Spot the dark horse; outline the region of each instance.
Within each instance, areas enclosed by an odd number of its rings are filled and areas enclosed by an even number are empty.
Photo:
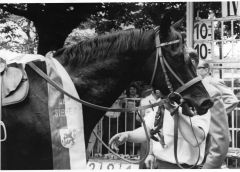
[[[144,31],[144,30],[133,29],[114,33],[107,35],[97,37],[93,39],[84,41],[70,47],[62,48],[56,52],[55,57],[64,67],[70,76],[75,85],[80,98],[91,103],[103,106],[110,107],[128,85],[135,80],[140,80],[150,82],[155,64],[156,50],[155,38],[156,34],[155,30]],[[8,140],[2,143],[2,169],[53,169],[51,140],[47,104],[47,82],[40,77],[26,64],[26,71],[29,75],[30,89],[29,94],[23,102],[14,105],[3,107],[2,119],[6,126],[8,134]],[[159,35],[161,42],[167,42],[175,40],[180,40],[175,44],[167,45],[162,47],[162,54],[178,75],[181,80],[185,83],[197,76],[189,58],[189,54],[185,48],[182,34],[176,30],[176,26],[164,21],[160,24]],[[207,92],[201,82],[199,82],[182,92],[183,98],[194,106],[199,114],[204,114],[212,105]],[[104,114],[106,112],[100,111],[83,105],[84,123],[85,141],[87,145],[91,132],[96,124]],[[158,64],[153,83],[154,87],[160,89],[164,95],[168,95],[169,91],[162,71],[162,67]],[[182,85],[168,72],[169,79],[173,86],[174,91]],[[34,63],[44,71],[46,71],[44,61]]]

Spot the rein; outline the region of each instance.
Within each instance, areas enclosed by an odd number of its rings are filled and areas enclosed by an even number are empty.
[[[30,62],[31,63],[28,63],[31,68],[44,79],[50,84],[54,87],[59,91],[76,101],[85,105],[92,108],[99,110],[105,111],[122,112],[130,112],[134,111],[139,112],[137,111],[143,110],[157,106],[163,106],[164,102],[163,101],[157,102],[156,103],[144,106],[137,107],[131,108],[111,108],[105,107],[98,105],[93,104],[89,102],[87,102],[81,99],[79,99],[73,96],[67,92],[60,86],[55,82],[50,79],[42,70],[37,67],[34,63]],[[148,134],[146,125],[144,120],[140,114],[138,112],[138,117],[139,115],[140,119],[143,124],[145,132],[147,139],[147,152],[143,158],[139,160],[133,161],[126,159],[122,157],[109,148],[96,133],[97,132],[93,131],[94,134],[103,145],[112,153],[116,156],[125,161],[129,163],[138,164],[144,161],[148,155],[148,154],[150,147],[150,138]]]
[[[30,62],[31,63],[28,63],[31,68],[44,79],[59,91],[76,101],[94,109],[104,111],[121,112],[129,112],[143,110],[157,106],[161,105],[160,101],[153,104],[138,107],[124,108],[111,108],[98,105],[90,103],[90,102],[85,101],[81,99],[79,99],[73,96],[67,92],[62,88],[55,82],[50,79],[42,70],[37,67],[34,63]]]

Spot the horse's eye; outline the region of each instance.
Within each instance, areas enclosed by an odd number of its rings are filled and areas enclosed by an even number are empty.
[[[196,64],[195,60],[191,59],[192,64],[195,65]]]
[[[191,59],[191,62],[194,67],[197,68],[197,64],[195,60],[193,59]]]

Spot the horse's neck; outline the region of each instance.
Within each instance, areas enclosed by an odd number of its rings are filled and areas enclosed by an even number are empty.
[[[133,79],[133,73],[136,69],[136,64],[129,62],[129,64],[121,62],[121,59],[117,59],[113,58],[102,62],[100,65],[96,63],[90,66],[85,67],[81,68],[78,72],[80,74],[77,78],[72,74],[71,76],[73,80],[79,94],[81,98],[90,102],[104,106],[109,106],[119,97],[122,92],[129,84]]]
[[[147,59],[154,50],[154,38],[148,35],[144,35],[149,38],[146,40],[142,37],[139,38],[139,43],[141,40],[144,44],[146,41],[146,45],[142,45],[130,51],[126,48],[125,52],[121,51],[121,54],[107,53],[102,59],[98,59],[95,57],[90,57],[97,59],[91,61],[91,64],[79,66],[75,69],[69,66],[64,66],[67,71],[72,79],[76,88],[81,99],[98,105],[110,107],[114,102],[121,94],[128,85],[135,79],[137,75],[141,76],[142,74],[140,72],[141,68],[145,63]],[[93,128],[95,125],[105,112],[95,110],[91,108],[85,106],[83,107],[84,115],[84,122],[89,125],[84,125],[85,136],[87,141]],[[94,52],[98,51],[96,48]]]
[[[96,60],[89,65],[80,66],[77,71],[73,71],[69,70],[70,75],[73,80],[79,94],[81,98],[87,101],[101,105],[105,106],[109,106],[113,104],[114,100],[116,100],[130,83],[138,77],[135,75],[141,76],[140,71],[146,60],[154,50],[154,41],[148,33],[142,35],[142,37],[139,36],[139,42],[142,41],[142,44],[130,49],[132,50],[127,49],[119,54],[106,54],[105,58],[100,60]],[[145,40],[144,37],[148,37]],[[95,56],[91,58],[96,58]]]
[[[132,63],[133,64],[128,64],[122,63],[121,58],[119,61],[113,58],[105,62],[100,63],[102,64],[94,64],[90,66],[80,68],[76,73],[72,72],[69,68],[66,68],[72,79],[79,95],[81,99],[99,105],[109,107],[111,106],[129,84],[132,79],[131,73],[135,70],[136,64]],[[84,106],[83,107],[84,122],[85,142],[87,146],[90,135],[93,129],[96,124],[106,112],[100,111]]]

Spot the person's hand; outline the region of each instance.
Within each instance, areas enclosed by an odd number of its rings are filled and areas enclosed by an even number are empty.
[[[147,169],[152,169],[153,168],[154,158],[155,160],[154,155],[150,154],[149,154],[146,158],[144,162],[145,164]]]
[[[171,101],[167,99],[164,99],[164,107],[171,113],[175,111],[175,110],[178,106],[176,102]]]
[[[127,140],[129,136],[128,132],[121,132],[123,133],[119,133],[115,135],[111,138],[109,142],[109,147],[110,145],[111,149],[113,149],[117,151],[119,151],[118,146],[124,144]]]

